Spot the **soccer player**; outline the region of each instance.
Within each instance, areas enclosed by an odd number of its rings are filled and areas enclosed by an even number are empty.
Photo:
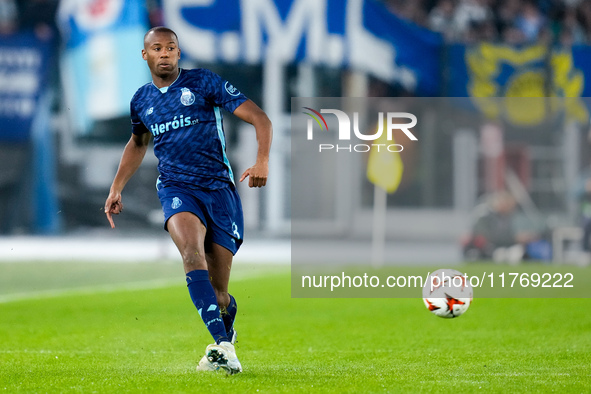
[[[227,158],[221,111],[221,107],[255,127],[258,146],[256,162],[241,175],[240,182],[248,178],[249,187],[264,187],[267,181],[269,152],[272,136],[272,125],[266,114],[254,103],[233,86],[218,75],[206,69],[179,69],[178,62],[181,54],[176,33],[165,27],[155,27],[145,34],[142,56],[151,71],[152,81],[138,89],[130,103],[132,134],[124,150],[104,208],[110,227],[115,227],[111,214],[119,214],[123,208],[121,194],[126,184],[139,167],[147,151],[150,138],[154,137],[154,151],[159,161],[158,168],[160,174],[156,183],[157,191],[164,213],[166,228],[182,257],[190,297],[214,340],[197,366],[197,370],[213,370],[222,369],[231,374],[243,371],[233,346],[237,335],[233,325],[237,310],[236,300],[227,292],[233,256],[243,241],[243,217],[241,203],[235,187],[232,170]]]

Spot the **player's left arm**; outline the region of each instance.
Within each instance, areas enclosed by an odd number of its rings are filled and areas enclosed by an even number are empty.
[[[257,156],[255,164],[246,170],[240,178],[240,183],[249,176],[249,187],[262,187],[266,185],[269,170],[268,167],[269,154],[272,140],[272,124],[265,112],[252,101],[249,99],[237,107],[233,113],[235,115],[242,120],[253,125],[255,127],[258,146]]]

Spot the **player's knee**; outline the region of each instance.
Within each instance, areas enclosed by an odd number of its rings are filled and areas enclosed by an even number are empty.
[[[207,265],[204,254],[192,250],[190,251],[181,251],[181,256],[185,267],[191,270],[200,270],[207,269]]]

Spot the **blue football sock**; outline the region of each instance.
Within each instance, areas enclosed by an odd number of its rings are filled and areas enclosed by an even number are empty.
[[[230,299],[230,303],[222,312],[222,318],[225,326],[227,337],[231,340],[231,332],[237,312],[237,305],[236,301],[232,295],[229,295]]]
[[[186,274],[187,285],[192,300],[211,335],[218,344],[223,341],[229,341],[226,334],[224,323],[221,317],[215,293],[210,281],[207,270],[195,270]]]

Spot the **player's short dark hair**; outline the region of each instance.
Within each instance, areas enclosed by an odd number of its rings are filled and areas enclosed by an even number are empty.
[[[158,26],[150,29],[144,36],[144,44],[146,40],[148,35],[153,32],[156,33],[168,33],[173,35],[178,43],[178,37],[176,33],[171,29],[167,27],[163,26]]]

